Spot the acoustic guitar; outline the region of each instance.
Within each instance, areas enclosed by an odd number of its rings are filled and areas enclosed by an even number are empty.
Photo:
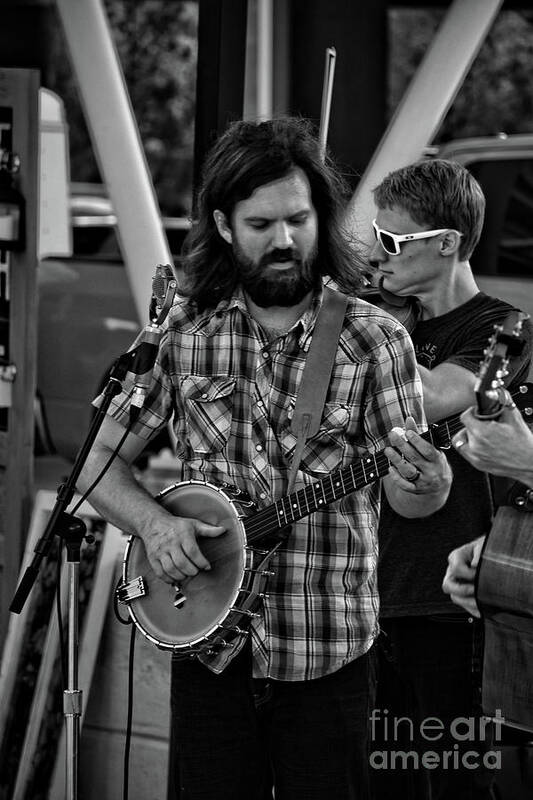
[[[173,587],[159,579],[150,566],[142,539],[130,536],[124,556],[122,581],[116,592],[119,602],[126,604],[132,620],[142,634],[159,648],[184,656],[217,654],[221,649],[235,646],[235,639],[247,631],[249,621],[258,615],[271,570],[269,564],[275,552],[283,543],[288,526],[349,494],[375,482],[388,473],[390,464],[383,450],[379,451],[306,486],[259,510],[255,510],[248,496],[238,489],[227,484],[220,486],[196,480],[180,482],[166,488],[155,498],[168,510],[176,515],[199,519],[226,529],[220,537],[202,540],[202,550],[212,566],[210,571],[203,571]],[[440,450],[449,448],[452,436],[462,428],[459,415],[432,425],[422,436]],[[527,414],[533,413],[533,384],[524,384],[513,394],[516,404]]]
[[[509,492],[508,503],[498,509],[483,548],[476,578],[476,599],[484,621],[484,643],[482,685],[482,704],[484,712],[490,717],[504,719],[506,725],[533,732],[533,516],[529,490],[517,482]],[[502,406],[498,385],[510,354],[509,347],[519,333],[521,320],[510,317],[495,335],[488,349],[476,389],[478,416],[497,419]]]

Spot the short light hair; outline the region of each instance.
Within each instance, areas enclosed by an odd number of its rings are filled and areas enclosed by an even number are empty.
[[[186,241],[181,260],[185,281],[181,287],[182,293],[198,303],[200,308],[215,305],[219,300],[230,296],[240,279],[230,247],[219,235],[213,217],[214,209],[222,210],[231,225],[233,211],[238,202],[250,197],[257,188],[290,175],[295,168],[301,168],[309,181],[312,201],[317,213],[318,225],[318,248],[315,266],[317,274],[330,277],[340,290],[348,294],[357,294],[361,285],[365,267],[357,244],[344,228],[344,211],[349,189],[341,173],[330,158],[322,159],[317,138],[309,121],[302,118],[286,117],[261,122],[245,121],[234,122],[217,140],[206,157],[196,204],[196,220]]]
[[[458,163],[443,159],[428,159],[419,161],[389,173],[379,185],[373,190],[375,203],[379,209],[395,207],[407,211],[414,221],[430,229],[451,228],[462,233],[459,251],[459,258],[464,261],[470,258],[480,238],[485,212],[485,198],[479,183],[467,169]]]

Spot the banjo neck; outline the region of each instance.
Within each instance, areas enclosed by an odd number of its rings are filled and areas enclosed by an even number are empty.
[[[291,493],[244,520],[248,543],[252,544],[260,539],[284,528],[288,525],[301,519],[359,489],[374,482],[388,473],[390,464],[382,450],[374,455],[370,455],[350,466],[332,473],[326,477]]]
[[[369,454],[347,467],[336,471],[323,478],[289,494],[244,520],[244,525],[249,543],[252,544],[269,535],[364,487],[373,483],[389,473],[390,463],[383,449],[374,454]],[[459,414],[432,425],[421,437],[439,449],[449,449],[452,436],[462,428]],[[520,386],[514,395],[518,406],[526,394],[530,403],[530,385]]]
[[[383,449],[374,454],[369,454],[347,467],[336,471],[321,479],[291,493],[245,519],[244,525],[249,543],[252,544],[269,535],[274,533],[332,503],[378,480],[389,473],[390,464]],[[444,450],[450,448],[453,435],[463,428],[459,414],[432,425],[421,436],[435,447]],[[526,414],[531,413],[533,390],[531,384],[522,384],[512,395],[518,407]]]

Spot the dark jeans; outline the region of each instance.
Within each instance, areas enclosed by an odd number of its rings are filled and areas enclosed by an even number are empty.
[[[438,615],[425,617],[381,619],[382,632],[375,650],[378,662],[376,705],[371,722],[371,779],[376,800],[400,797],[404,800],[485,800],[494,797],[492,786],[498,771],[498,741],[492,741],[498,734],[490,723],[481,720],[480,692],[482,640],[480,624],[465,615]]]
[[[173,660],[172,668],[171,710],[172,714],[171,761],[175,797],[186,800],[265,800],[272,797],[272,785],[277,800],[365,800],[369,799],[368,776],[368,715],[373,702],[373,666],[369,653],[326,677],[310,681],[289,682],[251,680],[251,653],[247,648],[218,676],[196,661]]]

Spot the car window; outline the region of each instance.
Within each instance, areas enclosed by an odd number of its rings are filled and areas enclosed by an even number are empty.
[[[484,227],[481,239],[472,259],[472,267],[477,274],[507,277],[533,277],[533,159],[507,159],[472,162],[466,165],[482,186],[487,202]]]

